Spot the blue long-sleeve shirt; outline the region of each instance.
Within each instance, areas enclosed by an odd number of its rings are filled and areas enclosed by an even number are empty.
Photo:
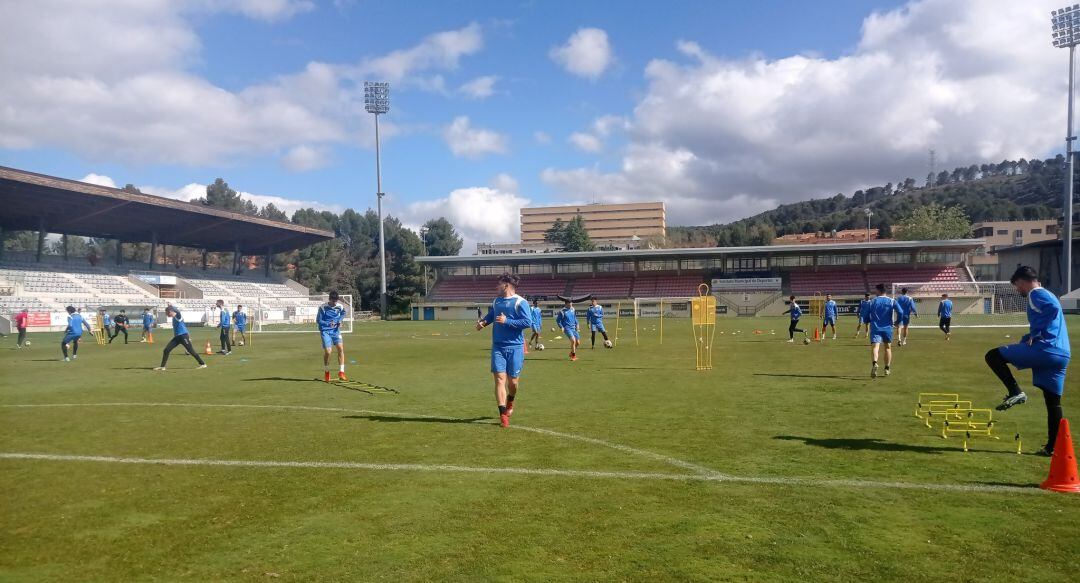
[[[938,313],[939,317],[944,318],[952,318],[953,301],[946,299],[940,302],[938,309]]]
[[[509,297],[501,297],[494,300],[487,314],[481,321],[492,327],[492,348],[501,348],[524,345],[523,331],[527,328],[531,328],[533,324],[532,312],[525,299],[515,294]],[[496,322],[495,318],[500,315],[506,316],[506,321],[501,324]]]
[[[532,307],[531,309],[533,325],[532,327],[537,330],[542,330],[542,310],[538,307]]]
[[[599,305],[589,307],[586,314],[588,324],[593,325],[603,324],[602,323],[604,317],[603,306]]]
[[[1031,342],[1031,346],[1052,354],[1071,357],[1071,348],[1064,316],[1058,298],[1052,293],[1042,287],[1032,290],[1028,295],[1028,301],[1027,314],[1029,322],[1029,333],[1023,337],[1022,342]]]
[[[895,301],[891,298],[887,296],[877,296],[870,301],[868,312],[871,328],[873,330],[884,330],[893,328],[893,314],[898,312]]]
[[[916,305],[914,301],[910,296],[902,294],[895,299],[897,310],[901,317],[913,315],[917,315]]]
[[[802,310],[795,301],[792,301],[788,310],[783,313],[790,313],[791,321],[796,321],[801,318]]]
[[[87,331],[91,331],[89,325],[80,313],[73,313],[68,316],[68,325],[65,331],[66,335],[81,337],[84,327]]]
[[[145,313],[142,318],[143,326],[146,330],[152,328],[153,324],[153,317],[150,313]]]
[[[328,303],[320,306],[317,314],[316,321],[318,327],[321,332],[328,332],[339,328],[345,316],[345,308],[339,303],[332,304]]]
[[[574,330],[578,329],[578,324],[575,310],[571,307],[565,307],[556,315],[556,321],[559,326],[564,329],[570,329]]]
[[[230,314],[226,308],[222,307],[219,311],[219,323],[220,327],[225,328],[229,328],[231,323],[231,318]]]
[[[858,312],[859,319],[862,321],[867,321],[869,315],[869,311],[871,300],[865,299],[860,301]]]
[[[180,312],[174,306],[173,310],[172,325],[174,333],[174,336],[178,336],[188,334],[188,330]]]

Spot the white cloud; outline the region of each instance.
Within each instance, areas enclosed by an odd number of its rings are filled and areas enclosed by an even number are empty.
[[[364,113],[362,80],[384,72],[387,79],[438,90],[441,70],[454,69],[462,57],[477,52],[483,45],[479,25],[432,34],[413,47],[352,64],[310,63],[302,70],[234,90],[225,89],[188,70],[199,63],[201,46],[192,21],[199,13],[233,12],[262,20],[281,20],[313,8],[313,3],[300,0],[193,0],[189,2],[102,0],[92,3],[45,0],[6,3],[0,23],[0,124],[0,149],[59,148],[89,159],[126,164],[170,164],[221,167],[246,159],[305,147],[317,149],[344,143],[370,145],[372,117]],[[390,137],[399,131],[392,122],[382,120],[383,137]]]
[[[578,149],[584,152],[591,153],[598,153],[603,149],[603,145],[600,139],[591,134],[579,132],[575,132],[568,137],[568,141]]]
[[[277,196],[256,194],[244,191],[239,191],[242,198],[252,201],[257,207],[262,207],[269,203],[290,215],[301,208],[313,208],[317,210],[325,210],[337,213],[342,213],[345,209],[342,205],[320,203],[316,201],[294,199]],[[176,189],[154,186],[139,186],[140,191],[153,195],[188,202],[206,195],[206,184],[191,183]]]
[[[543,131],[534,131],[534,141],[539,144],[550,144],[552,140],[550,135]]]
[[[282,157],[281,162],[283,167],[293,172],[304,172],[313,170],[327,166],[329,163],[329,155],[325,148],[300,145],[292,148]]]
[[[605,115],[594,120],[593,127],[595,133],[600,136],[606,137],[617,131],[629,130],[630,126],[628,121],[625,117],[612,115]]]
[[[500,173],[493,178],[491,184],[492,187],[500,191],[510,193],[517,193],[519,189],[519,182],[511,175],[504,173]]]
[[[601,76],[614,62],[614,58],[607,34],[604,30],[597,28],[581,28],[568,38],[566,44],[551,48],[549,55],[552,59],[570,73],[584,78],[595,79]]]
[[[117,186],[113,179],[108,176],[91,173],[78,180],[81,182],[107,187],[116,188]]]
[[[465,83],[459,87],[458,91],[473,99],[484,99],[491,96],[495,93],[495,84],[498,80],[498,76],[480,76]]]
[[[507,152],[507,141],[506,137],[494,131],[472,127],[468,116],[458,116],[444,129],[443,137],[454,156],[477,159],[491,153],[501,154]]]
[[[606,173],[595,168],[545,169],[540,177],[564,197],[606,200],[666,200],[671,224],[697,224],[742,218],[775,204],[843,192],[900,179],[925,177],[927,150],[934,147],[941,167],[1042,155],[1056,147],[1064,122],[1065,74],[1064,55],[1048,46],[1047,16],[1054,5],[1045,0],[1015,2],[1008,0],[919,0],[896,10],[872,15],[864,21],[861,40],[852,53],[832,59],[799,55],[771,60],[758,56],[732,60],[709,54],[694,42],[682,41],[676,46],[685,59],[651,61],[645,71],[648,87],[625,126],[629,140],[618,169]],[[619,124],[593,124],[596,132]]]
[[[409,204],[405,212],[405,223],[420,224],[431,218],[445,217],[453,224],[464,240],[462,254],[474,255],[476,242],[509,242],[518,240],[520,233],[520,208],[528,206],[530,200],[514,192],[490,187],[469,187],[452,190],[447,197]]]

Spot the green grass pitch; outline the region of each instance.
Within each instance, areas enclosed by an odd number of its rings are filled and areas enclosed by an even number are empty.
[[[985,407],[996,404],[1004,392],[981,360],[987,348],[1019,339],[1020,329],[959,329],[947,344],[936,330],[912,330],[910,346],[897,349],[893,376],[871,381],[866,340],[853,341],[850,320],[842,320],[841,340],[809,345],[784,343],[782,319],[730,319],[719,322],[712,372],[695,372],[689,321],[667,320],[663,345],[651,320],[635,346],[631,324],[623,320],[617,349],[589,349],[586,335],[579,362],[568,362],[566,341],[545,337],[546,351],[528,356],[512,429],[498,429],[489,370],[490,335],[462,322],[364,323],[346,338],[351,379],[399,390],[388,395],[314,381],[322,373],[319,339],[312,334],[262,334],[230,356],[209,356],[206,371],[175,350],[167,373],[153,372],[170,332],[161,330],[154,345],[83,345],[77,362],[59,363],[58,334],[33,334],[31,350],[0,348],[0,581],[294,580],[477,581],[1060,581],[1076,580],[1080,550],[1080,498],[1031,488],[1047,476],[1048,459],[1014,454],[1013,426],[1021,431],[1025,451],[1032,452],[1045,441],[1045,411],[1037,389],[1029,403],[999,416],[1002,440],[975,439],[965,454],[959,438],[941,439],[912,416],[918,391],[958,392]],[[1072,366],[1064,409],[1080,426],[1080,375]],[[213,331],[194,328],[195,345],[201,350]],[[1074,346],[1080,337],[1080,318],[1069,319]],[[11,457],[26,453],[60,456],[52,460]]]

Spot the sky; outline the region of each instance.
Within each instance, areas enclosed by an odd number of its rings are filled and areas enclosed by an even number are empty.
[[[478,241],[509,242],[518,240],[518,209],[524,206],[663,200],[669,225],[703,225],[743,218],[782,204],[927,175],[929,149],[935,149],[938,169],[1010,159],[1052,156],[1063,149],[1067,84],[1067,52],[1051,47],[1049,14],[1058,4],[1041,0],[854,0],[723,2],[475,1],[247,0],[0,0],[0,165],[107,185],[134,184],[147,193],[187,200],[201,195],[218,176],[259,205],[271,202],[290,213],[300,207],[365,210],[376,203],[374,119],[363,107],[364,80],[391,83],[391,111],[380,118],[384,211],[413,227],[443,215],[461,231],[470,254]]]

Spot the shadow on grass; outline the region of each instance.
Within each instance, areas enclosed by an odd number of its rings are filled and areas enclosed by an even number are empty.
[[[868,377],[841,376],[842,375],[824,375],[802,374],[761,373],[754,373],[754,376],[779,377],[800,378],[832,379],[860,381],[868,380]]]
[[[772,438],[787,441],[801,441],[806,445],[831,449],[855,451],[874,451],[911,452],[929,454],[952,453],[963,453],[959,440],[953,447],[929,446],[889,442],[874,438],[835,438],[821,439],[797,436],[779,435]],[[1016,455],[1014,451],[987,450],[969,448],[970,453],[987,453]]]
[[[409,417],[376,415],[351,415],[341,417],[344,419],[355,419],[389,423],[400,423],[405,422],[428,423],[459,424],[469,424],[484,421],[493,420],[493,417],[457,418],[427,417]]]
[[[297,382],[324,382],[317,378],[298,378],[276,377],[263,377],[261,378],[254,378],[242,379],[246,382],[263,381]]]

